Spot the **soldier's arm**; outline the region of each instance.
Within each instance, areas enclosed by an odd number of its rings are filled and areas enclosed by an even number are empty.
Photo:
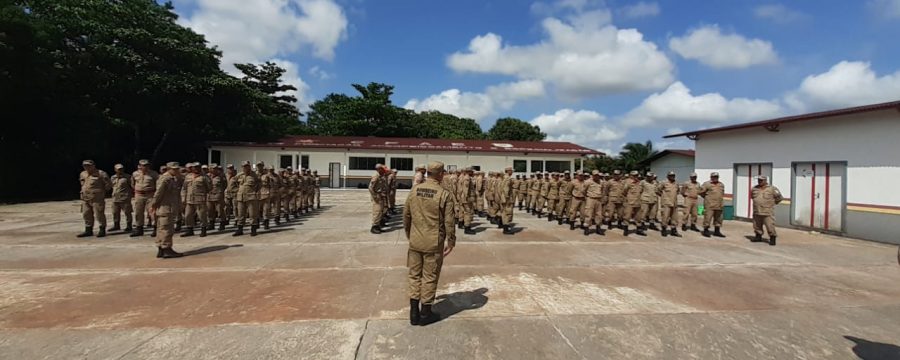
[[[776,205],[783,201],[783,197],[779,190],[773,186],[774,197],[775,203]]]
[[[455,247],[456,239],[455,231],[456,227],[455,220],[453,215],[454,211],[454,201],[452,197],[449,193],[445,194],[443,213],[444,225],[445,241],[446,247],[444,253],[445,256],[449,254],[450,250]]]
[[[151,209],[155,209],[159,207],[162,197],[164,190],[167,186],[166,182],[174,179],[170,177],[171,178],[164,178],[162,182],[158,183],[157,190],[153,195],[151,202]]]
[[[409,239],[411,228],[411,221],[412,221],[410,209],[410,201],[413,195],[410,193],[405,201],[403,211],[403,220],[404,228],[407,239]]]
[[[705,198],[707,194],[708,188],[705,182],[704,184],[700,186],[698,193],[698,195]]]

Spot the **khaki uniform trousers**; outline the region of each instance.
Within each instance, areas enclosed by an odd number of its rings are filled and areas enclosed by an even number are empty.
[[[556,210],[558,199],[549,199],[548,197],[546,205],[548,214],[553,214]]]
[[[251,222],[251,225],[258,225],[259,219],[259,200],[247,200],[243,201],[236,201],[235,205],[237,212],[237,225],[241,226],[245,225],[247,219],[249,218]]]
[[[466,201],[461,204],[462,212],[462,219],[461,219],[466,227],[470,226],[473,220],[474,216],[474,204],[471,200],[475,199],[470,199],[470,201]]]
[[[225,217],[234,216],[235,214],[234,204],[234,200],[233,197],[226,196],[225,198],[225,202],[224,206],[225,210]]]
[[[320,207],[320,197],[321,191],[320,193],[320,188],[316,187],[314,191],[314,197],[315,203],[317,208]]]
[[[539,195],[535,194],[530,194],[529,197],[530,195],[529,207],[533,210],[537,210]]]
[[[494,215],[492,216],[498,216],[503,217],[502,210],[503,212],[503,208],[502,204],[498,201],[493,201],[491,205],[491,209]]]
[[[206,203],[201,203],[199,204],[186,204],[185,208],[186,216],[185,215],[186,220],[185,224],[189,227],[196,227],[197,218],[199,215],[201,227],[206,227],[208,224],[208,216]]]
[[[723,209],[704,209],[704,213],[703,226],[705,227],[709,227],[711,223],[716,227],[721,227],[723,223]]]
[[[289,192],[289,193],[282,197],[282,206],[286,212],[290,213],[291,215],[295,211],[294,202],[294,198],[295,196],[293,192]]]
[[[586,203],[583,213],[582,217],[583,221],[582,222],[586,224],[593,224],[598,225],[603,223],[603,214],[602,203],[601,198],[594,198],[588,197]]]
[[[557,204],[556,211],[557,216],[560,217],[564,217],[568,216],[568,211],[571,201],[571,199],[560,199]]]
[[[680,226],[681,219],[680,213],[677,206],[661,206],[661,225],[664,227],[669,226],[676,227]]]
[[[505,226],[511,223],[513,219],[513,208],[515,204],[511,198],[508,203],[502,204],[501,208],[502,214],[502,222]]]
[[[753,214],[753,226],[755,234],[759,235],[763,235],[763,227],[764,225],[767,232],[770,237],[777,236],[775,225],[774,216],[768,215],[757,215]]]
[[[608,219],[611,222],[615,220],[619,220],[619,221],[623,220],[625,207],[623,203],[608,202],[606,208]]]
[[[132,224],[132,203],[129,201],[123,201],[121,202],[113,202],[112,208],[114,224],[120,224],[121,213],[124,212],[126,224]]]
[[[485,209],[488,215],[488,216],[493,217],[497,215],[494,209],[494,201],[488,197],[487,202],[486,209]]]
[[[161,214],[157,211],[156,218],[157,235],[156,240],[157,246],[163,248],[171,248],[173,243],[174,227],[174,219],[171,213]]]
[[[683,221],[685,224],[696,225],[698,218],[698,199],[693,199],[685,197],[684,201],[684,205],[686,213]]]
[[[584,205],[585,207],[585,199],[581,198],[573,197],[571,204],[569,208],[569,212],[568,216],[569,220],[574,222],[576,218],[576,215],[580,215],[583,224],[585,220]]]
[[[84,201],[83,199],[81,209],[85,227],[93,227],[95,220],[98,222],[100,227],[106,227],[105,204],[105,200],[93,201]]]
[[[432,305],[434,302],[443,261],[443,256],[442,252],[428,253],[409,249],[407,261],[408,273],[408,294],[410,299],[419,300],[422,305]]]
[[[485,203],[485,198],[483,194],[479,194],[477,197],[475,204],[475,207],[478,212],[481,212],[485,210],[484,201]]]
[[[384,204],[382,200],[382,197],[376,194],[377,195],[371,196],[372,206],[372,215],[371,220],[372,226],[380,226],[381,221],[383,217],[385,209],[384,208]]]
[[[273,209],[272,209],[274,197],[270,195],[268,197],[263,199],[259,199],[260,210],[259,215],[262,219],[271,219],[273,213]]]
[[[208,201],[207,204],[208,214],[208,218],[215,222],[226,222],[227,216],[225,210],[225,201],[221,200],[217,201]]]
[[[658,217],[658,203],[641,203],[640,211],[638,217],[638,221],[646,223],[653,222],[657,221]]]
[[[623,220],[633,224],[640,220],[636,217],[638,216],[640,211],[640,204],[623,204],[624,209],[622,218]]]
[[[149,202],[153,198],[141,195],[136,195],[133,199],[134,221],[135,225],[140,228],[144,226],[145,222],[145,218],[148,214],[149,206]]]

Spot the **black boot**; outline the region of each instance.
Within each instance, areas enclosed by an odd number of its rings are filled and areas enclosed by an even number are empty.
[[[259,226],[257,225],[251,225],[250,230],[250,236],[256,236],[257,234],[257,230]]]
[[[655,223],[650,223],[649,228],[650,229],[656,231],[660,230],[659,229],[656,225]]]
[[[638,235],[642,236],[646,236],[646,228],[642,226],[639,227],[638,226],[635,232]]]
[[[770,234],[769,245],[771,246],[775,246],[776,244],[776,240],[777,236],[771,236]]]
[[[381,234],[382,232],[379,226],[375,225],[371,227],[370,232],[373,234]]]
[[[504,225],[502,221],[502,218],[497,218],[497,222],[498,228],[502,229],[503,227],[504,229]]]
[[[464,222],[458,222],[457,224],[457,228],[461,229],[465,229]]]
[[[552,222],[554,220],[554,216],[551,212],[549,215],[548,213],[547,220],[548,222]]]
[[[502,233],[505,235],[513,235],[514,233],[512,230],[512,229],[511,225],[505,225],[504,224]]]
[[[583,234],[583,235],[588,236],[590,233],[590,227],[584,227]]]
[[[162,251],[162,258],[166,259],[171,258],[178,258],[183,256],[183,254],[175,251],[171,248],[163,248]]]
[[[722,232],[721,234],[720,227],[715,227],[715,229],[713,235],[713,236],[720,237],[726,237]]]
[[[138,237],[143,235],[144,234],[144,230],[142,226],[139,226],[134,229],[130,235],[130,237]]]
[[[667,230],[664,226],[661,231],[661,236],[663,237],[667,237],[668,235],[668,228]]]
[[[436,322],[440,320],[440,317],[436,314],[432,312],[432,305],[422,305],[418,325],[424,326],[428,325]]]
[[[182,237],[188,237],[196,235],[194,234],[193,227],[187,227],[185,231],[181,236]]]
[[[120,226],[120,222],[114,222],[114,226],[109,229],[109,231],[117,231],[121,230]]]
[[[670,235],[674,237],[682,237],[682,235],[678,233],[677,229],[678,228],[673,226]]]
[[[704,229],[702,233],[702,236],[707,237],[707,238],[711,236],[710,235],[709,228],[708,227],[704,227]]]
[[[106,236],[106,230],[105,226],[100,226],[98,229],[97,237],[100,238],[102,238]]]
[[[227,222],[223,221],[219,223],[218,231],[224,231],[226,226]]]
[[[564,221],[562,217],[559,217],[557,221],[558,225],[562,225]]]
[[[575,222],[572,220],[569,221],[570,228],[569,226],[570,230],[574,230],[575,228]]]
[[[472,235],[477,234],[471,226],[466,226],[468,227],[464,227],[464,233],[467,234]]]
[[[615,226],[612,221],[609,221],[607,224],[607,228],[608,230],[612,230],[616,227]]]
[[[698,232],[700,231],[699,228],[697,228],[696,224],[691,224],[690,229],[690,230]]]
[[[276,216],[274,219],[275,226],[280,225],[281,221],[280,220],[280,216]]]
[[[681,227],[682,232],[683,231],[687,231],[688,230],[688,226],[685,224],[684,223]],[[694,227],[694,225],[691,225],[691,227]]]
[[[174,228],[175,231],[180,231],[182,228],[182,221],[177,221]]]
[[[77,235],[78,238],[82,238],[86,237],[93,236],[93,231],[92,227],[87,227],[86,225],[84,232]]]
[[[415,326],[419,324],[420,316],[419,299],[410,299],[410,324]]]
[[[762,234],[755,234],[755,236],[752,242],[762,242]]]
[[[128,222],[125,229],[124,228],[124,232],[129,233],[133,231],[133,227],[131,222]]]
[[[626,227],[623,232],[624,236],[628,236],[630,231],[631,230],[627,227]]]
[[[203,237],[207,236],[207,227],[202,227],[200,232],[199,237]]]
[[[234,236],[239,236],[243,235],[243,225],[237,225],[236,228],[235,232],[231,235]]]
[[[540,218],[538,219],[542,218],[542,211],[538,211],[537,214],[537,218]]]
[[[263,227],[265,230],[269,230],[270,228],[269,223],[270,225],[270,221],[269,219],[265,219],[263,223]]]
[[[150,236],[152,237],[156,237],[157,235],[157,227],[154,226],[152,229]]]
[[[215,221],[213,220],[214,221],[210,221],[206,227],[205,227],[207,231],[210,231],[215,230]]]
[[[163,256],[163,249],[160,247],[158,247],[158,251],[156,257],[157,258],[162,258]]]
[[[602,225],[598,224],[596,227],[596,233],[601,236],[604,236],[605,234],[605,230],[602,229]]]

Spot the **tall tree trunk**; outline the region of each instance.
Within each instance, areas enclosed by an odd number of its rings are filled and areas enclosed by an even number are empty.
[[[152,155],[151,162],[153,164],[157,164],[157,160],[158,156],[166,141],[169,133],[167,130],[162,136],[160,140],[157,144],[154,150]]]

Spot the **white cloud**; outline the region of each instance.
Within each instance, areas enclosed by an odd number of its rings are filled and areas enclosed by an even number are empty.
[[[686,59],[692,59],[714,68],[746,68],[754,65],[771,64],[778,62],[778,57],[770,42],[759,39],[748,39],[738,34],[723,34],[717,25],[710,25],[694,29],[684,36],[671,38],[669,44],[671,49]]]
[[[637,107],[623,116],[622,121],[623,126],[679,126],[691,124],[714,124],[728,122],[758,120],[776,116],[782,114],[782,108],[777,101],[741,98],[728,99],[717,93],[710,93],[694,96],[689,89],[681,82],[676,82],[670,86],[663,92],[650,95]]]
[[[869,0],[867,4],[872,9],[878,14],[883,17],[890,19],[900,19],[900,0]]]
[[[620,13],[626,18],[635,19],[633,18],[651,17],[659,15],[660,9],[658,3],[654,2],[645,2],[641,1],[633,5],[627,6],[621,9]]]
[[[596,95],[660,89],[673,82],[673,63],[651,42],[645,41],[642,34],[634,29],[619,29],[609,23],[611,18],[607,9],[577,12],[566,20],[550,17],[542,20],[542,27],[548,38],[536,43],[523,46],[504,44],[501,35],[489,33],[473,38],[466,51],[453,53],[447,60],[448,66],[458,72],[484,73],[509,75],[522,79],[537,79],[556,86],[563,94],[573,98]]]
[[[781,4],[770,4],[766,5],[761,5],[754,8],[754,14],[757,18],[771,21],[780,24],[788,24],[804,20],[808,18],[808,15],[799,11],[793,10]]]
[[[525,80],[517,82],[501,84],[487,87],[483,93],[475,92],[464,92],[457,89],[449,89],[421,100],[417,99],[410,99],[403,107],[418,112],[430,110],[435,110],[465,118],[471,118],[479,121],[487,119],[489,116],[496,115],[499,110],[507,110],[513,107],[517,102],[524,99],[541,97],[545,95],[544,84],[538,80]]]
[[[538,125],[542,131],[548,134],[547,141],[561,141],[570,142],[596,149],[608,154],[612,143],[625,137],[625,131],[609,125],[605,116],[597,112],[586,110],[574,110],[566,108],[559,110],[552,114],[541,114],[530,121],[531,125]]]
[[[333,75],[322,69],[318,66],[313,66],[308,70],[309,74],[321,80],[327,80],[333,77]]]
[[[180,23],[204,35],[210,43],[217,46],[223,51],[222,69],[237,76],[241,74],[233,67],[234,63],[259,63],[277,58],[280,66],[287,68],[286,81],[298,88],[297,99],[306,99],[307,84],[300,78],[297,64],[284,58],[310,48],[313,56],[327,60],[334,59],[336,45],[345,37],[348,22],[341,7],[331,0],[181,0],[186,6],[188,2],[195,7],[192,13],[179,19]],[[298,107],[303,108],[306,103],[298,103]]]
[[[310,87],[301,78],[299,74],[299,69],[296,63],[287,60],[275,58],[270,60],[286,70],[281,79],[287,84],[290,84],[296,87],[297,91],[290,91],[285,93],[295,96],[297,100],[296,107],[302,112],[307,112],[312,101],[310,98]]]
[[[881,102],[894,101],[900,99],[900,71],[885,75],[879,77],[871,68],[870,62],[854,62],[842,61],[823,73],[809,76],[804,79],[798,89],[786,95],[785,101],[794,111],[805,112],[864,105]]]

